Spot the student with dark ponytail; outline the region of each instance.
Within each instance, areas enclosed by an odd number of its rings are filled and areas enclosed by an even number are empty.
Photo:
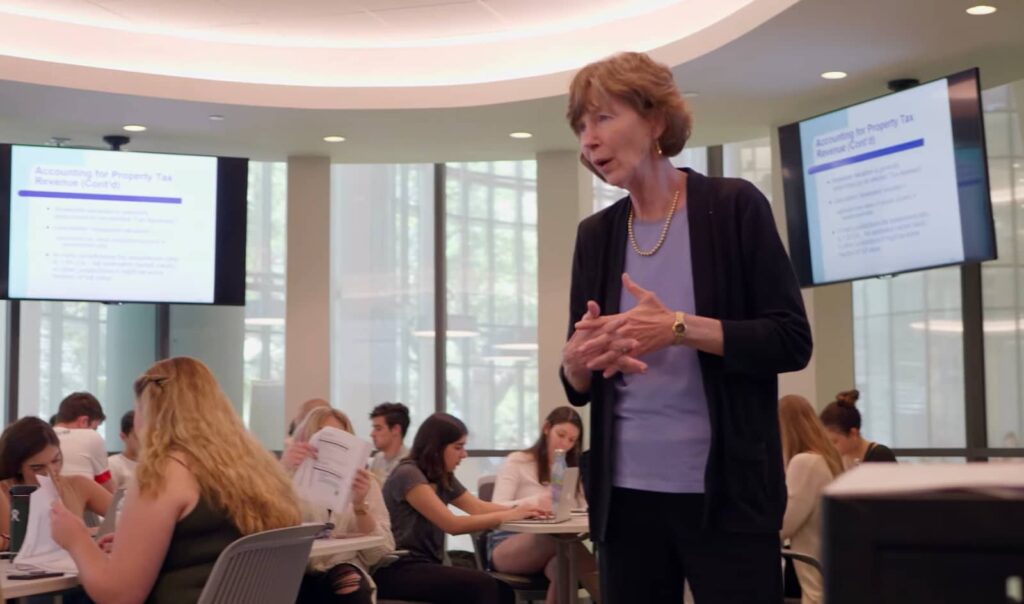
[[[856,406],[860,394],[857,389],[837,393],[836,400],[828,404],[821,413],[820,418],[836,448],[843,457],[844,465],[848,468],[861,462],[897,462],[894,453],[884,445],[866,440],[861,433],[861,415]]]

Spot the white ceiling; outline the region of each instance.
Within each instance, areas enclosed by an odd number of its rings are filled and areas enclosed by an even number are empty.
[[[255,0],[0,0],[0,54],[8,57],[9,79],[41,84],[57,84],[65,74],[92,70],[77,86],[97,90],[205,101],[312,108],[411,108],[472,105],[544,97],[559,93],[577,67],[623,48],[657,52],[660,58],[675,65],[723,45],[793,4],[794,0]],[[44,61],[65,66],[61,72],[13,69],[18,59]],[[179,84],[170,95],[167,79]]]
[[[674,69],[681,88],[701,93],[691,101],[696,115],[695,145],[766,136],[772,126],[885,93],[885,80],[913,76],[924,80],[972,66],[981,66],[984,87],[1024,78],[1024,1],[1002,1],[995,16],[972,18],[963,12],[968,3],[956,0],[933,0],[925,6],[915,0],[804,0],[745,35]],[[296,154],[329,154],[335,161],[365,162],[524,158],[543,151],[574,148],[575,141],[564,122],[564,96],[476,107],[412,110],[335,110],[289,109],[194,102],[105,93],[7,81],[0,83],[0,141],[42,143],[52,136],[67,136],[76,144],[99,145],[102,134],[116,133],[124,123],[144,123],[151,130],[133,136],[132,149],[249,156],[258,159],[277,159]],[[847,80],[825,81],[818,74],[835,68],[851,73]],[[534,131],[535,138],[523,141],[508,138],[507,133],[516,130]],[[319,140],[326,134],[343,134],[349,141],[332,145]],[[56,66],[35,62],[38,71],[60,71]],[[209,121],[209,114],[225,115],[224,122]],[[0,58],[0,77],[5,77],[5,60]]]

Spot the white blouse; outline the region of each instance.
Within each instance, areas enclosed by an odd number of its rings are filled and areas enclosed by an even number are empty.
[[[541,484],[538,479],[536,462],[530,453],[520,451],[509,454],[498,470],[492,501],[496,503],[508,505],[539,505],[544,495],[550,493],[550,486],[546,484]],[[576,498],[576,508],[586,508],[586,501],[580,488]]]
[[[824,458],[819,453],[806,452],[795,455],[790,461],[786,469],[786,480],[788,499],[781,534],[782,539],[790,539],[793,551],[810,555],[820,560],[821,552],[821,502],[823,490],[834,478]],[[794,567],[801,586],[802,596],[802,604],[817,604],[823,601],[823,581],[819,571],[805,564],[797,562]]]

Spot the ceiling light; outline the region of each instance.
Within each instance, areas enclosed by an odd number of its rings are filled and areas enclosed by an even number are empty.
[[[285,326],[285,318],[281,317],[246,317],[244,321],[246,325],[253,326]]]
[[[974,16],[979,16],[988,15],[996,12],[997,8],[993,6],[987,5],[978,5],[965,9],[967,13]]]
[[[347,139],[343,136],[335,135],[323,136],[323,140],[330,143],[343,142]]]
[[[479,336],[480,334],[475,318],[469,315],[453,314],[449,314],[446,320],[446,326],[445,335],[447,339],[466,338],[471,338]],[[432,338],[436,337],[436,332],[431,325],[427,325],[413,331],[414,336],[422,338]],[[432,323],[432,317],[428,320]]]
[[[681,95],[685,98],[694,98],[698,96],[699,96],[699,92],[695,91],[684,91]]]
[[[123,131],[134,132],[142,132],[147,130],[146,126],[135,124],[129,124],[123,126]]]
[[[208,116],[210,121],[222,121],[226,118],[223,115],[215,114]]]
[[[537,351],[539,348],[538,343],[522,342],[520,343],[515,343],[495,344],[493,349],[504,351]]]
[[[518,132],[513,132],[509,134],[510,137],[516,139],[528,139],[533,137],[532,133],[522,131]]]
[[[527,356],[509,355],[492,355],[490,356],[483,356],[479,358],[484,361],[501,364],[512,363],[527,362],[531,360],[531,357]]]
[[[829,71],[821,74],[821,78],[834,80],[846,78],[848,73],[840,71]]]

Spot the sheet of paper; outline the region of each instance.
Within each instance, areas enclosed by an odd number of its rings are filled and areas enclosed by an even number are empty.
[[[1024,464],[994,464],[990,463],[944,464],[864,463],[843,474],[825,489],[825,494],[829,496],[887,495],[959,490],[982,492],[1011,496],[1014,492],[1024,499]]]
[[[21,547],[13,562],[15,567],[20,570],[40,570],[70,573],[77,573],[77,569],[69,553],[58,545],[53,539],[51,531],[50,511],[53,502],[60,499],[52,480],[45,476],[36,476],[41,486],[30,494],[29,513],[25,538]]]
[[[317,459],[308,458],[301,464],[295,473],[293,483],[299,496],[310,504],[323,507],[339,513],[349,503],[352,482],[358,470],[365,467],[372,449],[370,444],[347,432],[336,428],[326,427],[314,434],[308,443],[317,450]]]

